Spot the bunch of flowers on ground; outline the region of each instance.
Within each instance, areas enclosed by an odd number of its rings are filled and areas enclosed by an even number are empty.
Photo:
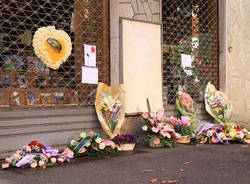
[[[220,124],[224,124],[229,123],[232,115],[232,104],[230,100],[228,100],[225,94],[221,92],[216,90],[215,86],[213,85],[209,82],[207,85],[205,93],[205,103],[207,112],[214,118],[216,122]]]
[[[114,143],[113,141],[109,140],[103,139],[100,134],[93,132],[85,133],[87,132],[82,132],[81,134],[80,132],[80,137],[78,141],[74,140],[72,140],[69,146],[70,149],[74,152],[74,156],[77,157],[83,156],[92,157],[100,157],[110,155],[115,153],[119,147],[119,146]]]
[[[213,144],[220,143],[226,144],[232,142],[250,143],[250,132],[247,131],[247,129],[241,127],[236,125],[233,123],[228,123],[224,125],[220,125],[210,124],[208,123],[203,126],[200,129],[197,133],[197,139],[200,143],[204,144],[205,143]]]
[[[23,149],[18,150],[11,156],[6,158],[4,163],[2,164],[2,168],[5,169],[13,167],[21,168],[25,168],[29,167],[34,168],[38,167],[45,168],[49,166],[52,166],[58,163],[62,163],[66,161],[70,162],[69,161],[73,158],[73,152],[66,148],[62,153],[59,153],[59,151],[49,146],[45,146],[37,141],[32,141],[28,146],[24,146]]]
[[[147,100],[149,112],[146,112],[142,113],[142,117],[144,120],[144,126],[142,127],[143,131],[147,132],[146,142],[151,146],[154,147],[171,147],[175,146],[175,142],[174,139],[176,138],[176,134],[174,128],[172,124],[166,121],[166,119],[164,115],[164,110],[161,110],[156,113],[152,112],[151,111],[150,106],[148,100]]]

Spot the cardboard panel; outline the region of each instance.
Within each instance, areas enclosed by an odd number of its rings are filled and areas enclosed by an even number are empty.
[[[124,84],[125,89],[126,93],[125,99],[126,107],[126,114],[137,113],[147,111],[146,98],[149,98],[151,105],[152,110],[156,111],[163,107],[162,98],[162,58],[161,35],[161,25],[156,24],[125,19],[121,19],[121,47],[120,82]]]

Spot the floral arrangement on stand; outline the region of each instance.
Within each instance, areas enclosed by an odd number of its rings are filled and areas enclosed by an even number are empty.
[[[80,136],[79,140],[73,140],[70,142],[69,149],[73,151],[75,157],[79,157],[83,156],[90,157],[102,157],[114,154],[115,153],[116,153],[119,147],[116,143],[111,140],[107,140],[102,138],[100,134],[93,132],[85,133],[87,132],[82,132],[81,134],[80,132]]]
[[[113,140],[115,143],[119,145],[119,150],[124,151],[129,151],[134,150],[134,149],[136,142],[136,136],[129,134],[125,134],[127,135],[117,135]]]
[[[190,119],[190,127],[193,133],[195,133],[197,130],[198,119],[197,114],[195,111],[194,105],[194,101],[193,100],[189,94],[182,91],[179,91],[177,95],[176,102],[176,106],[179,111],[180,112],[182,116],[188,116]]]
[[[151,112],[149,101],[147,98],[148,112],[146,112],[142,113],[142,117],[144,121],[144,125],[141,129],[147,133],[146,139],[145,139],[148,144],[152,147],[170,147],[170,148],[175,146],[175,143],[176,133],[172,124],[166,121],[166,117],[164,115],[164,110],[159,110],[157,113]]]
[[[39,167],[44,168],[49,167],[55,165],[59,163],[62,163],[66,161],[69,162],[72,158],[73,160],[73,152],[67,148],[66,147],[62,153],[59,153],[59,151],[49,146],[45,146],[37,141],[33,141],[28,145],[23,147],[23,149],[18,150],[11,156],[6,158],[4,163],[2,163],[2,169],[15,168],[13,167],[22,168],[29,168],[27,167],[35,168],[39,166]]]
[[[180,119],[173,117],[167,117],[165,118],[166,122],[171,123],[173,125],[176,132],[176,142],[179,143],[185,144],[189,144],[193,133],[191,127],[190,117],[186,116],[182,116]]]

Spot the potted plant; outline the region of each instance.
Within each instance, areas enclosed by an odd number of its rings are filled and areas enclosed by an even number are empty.
[[[134,150],[136,139],[136,137],[135,136],[130,134],[125,134],[127,135],[117,135],[113,140],[114,142],[120,146],[120,150],[123,151],[130,151]]]
[[[191,123],[190,122],[190,117],[187,116],[183,116],[179,119],[178,119],[174,117],[168,117],[167,116],[166,121],[172,124],[173,125],[176,132],[176,142],[179,143],[184,144],[188,144],[190,143],[190,139],[192,135]]]

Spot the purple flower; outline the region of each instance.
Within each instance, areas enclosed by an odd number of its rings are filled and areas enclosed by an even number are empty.
[[[134,142],[136,139],[137,138],[133,135],[127,135],[127,138],[128,142]]]
[[[122,135],[118,135],[116,138],[118,142],[121,142],[125,140],[125,137]]]

